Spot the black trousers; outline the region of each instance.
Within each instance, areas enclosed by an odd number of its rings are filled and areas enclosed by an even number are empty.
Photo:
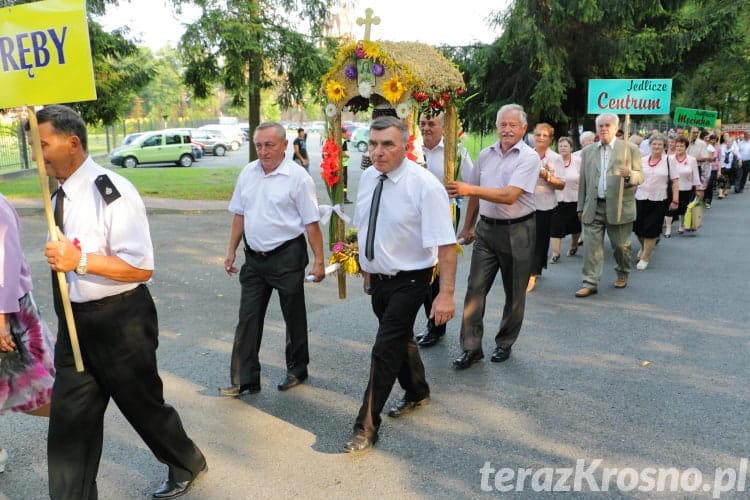
[[[185,432],[177,411],[164,402],[162,381],[158,375],[156,353],[158,342],[158,327],[156,310],[147,286],[141,285],[134,290],[98,301],[72,305],[85,369],[82,373],[76,372],[65,317],[59,317],[59,332],[55,353],[56,378],[53,389],[48,441],[49,490],[51,499],[69,500],[94,499],[98,497],[96,479],[102,448],[104,414],[111,397],[121,412],[160,462],[169,466],[169,477],[179,481],[191,480],[205,465],[205,457]]]
[[[390,279],[382,279],[375,275],[371,275],[372,295],[372,308],[379,321],[379,325],[371,355],[370,375],[361,407],[354,426],[354,432],[372,437],[377,434],[381,421],[380,415],[396,380],[405,391],[404,400],[417,401],[429,396],[430,392],[426,379],[424,367],[416,344],[413,338],[413,325],[429,284],[432,273],[432,268],[422,270],[402,272]]]
[[[740,192],[744,191],[745,184],[746,184],[750,170],[750,160],[746,160],[741,162],[740,166],[736,173],[736,177],[735,192]]]
[[[552,219],[554,209],[540,211],[540,210],[535,211],[536,229],[536,236],[534,249],[534,258],[532,266],[531,275],[541,275],[543,269],[547,268],[547,262],[549,250],[550,239]]]
[[[428,328],[431,333],[438,335],[443,335],[446,330],[446,324],[436,326],[433,320],[429,318],[432,307],[432,303],[439,293],[440,286],[439,279],[439,273],[428,287],[424,300],[424,310],[425,314],[428,319]]]
[[[711,203],[713,198],[713,194],[717,181],[718,171],[712,170],[710,173],[709,180],[706,187],[704,194],[704,200],[709,203]]]
[[[287,372],[299,377],[306,377],[309,360],[306,310],[304,291],[305,268],[309,262],[305,239],[303,235],[293,240],[282,250],[267,256],[245,252],[245,262],[240,271],[241,296],[240,300],[239,319],[236,329],[231,359],[230,375],[232,384],[245,384],[260,385],[261,366],[259,360],[259,352],[262,339],[265,315],[273,289],[278,291],[282,313],[286,326],[286,353]]]

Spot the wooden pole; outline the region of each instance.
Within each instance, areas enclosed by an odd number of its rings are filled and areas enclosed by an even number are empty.
[[[629,158],[629,138],[630,118],[629,113],[625,115],[624,134],[623,138],[625,142],[624,147],[624,164],[627,165]],[[620,224],[622,212],[624,189],[624,177],[617,171],[620,177],[618,199],[617,220]]]
[[[334,212],[331,216],[331,231],[329,234],[329,248],[337,241],[344,241],[345,237],[345,222]],[[337,113],[336,117],[330,122],[333,129],[331,135],[335,144],[340,148],[339,165],[343,165],[343,149],[341,122],[341,114]],[[346,272],[342,265],[337,271],[338,294],[340,299],[346,299]],[[343,177],[332,189],[332,205],[340,204],[342,207],[344,203],[343,181]]]
[[[42,193],[42,198],[51,242],[59,240],[51,204],[51,195],[43,159],[43,154],[36,115],[33,107],[27,107],[33,148],[36,160]],[[61,299],[63,306],[75,364],[77,372],[83,372],[84,368],[69,296],[67,283],[64,272],[57,272],[56,275],[59,285]]]
[[[455,180],[455,174],[457,158],[457,110],[455,105],[451,103],[446,106],[443,118],[444,122],[444,132],[443,136],[444,144],[444,183]],[[456,219],[457,212],[455,203],[451,203],[451,210],[454,227],[457,227],[458,222]]]

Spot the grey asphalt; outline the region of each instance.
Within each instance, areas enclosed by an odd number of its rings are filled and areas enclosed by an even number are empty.
[[[184,499],[292,498],[544,498],[552,495],[573,498],[709,498],[716,468],[740,468],[741,459],[750,456],[746,425],[749,399],[747,276],[749,193],[714,201],[697,236],[662,239],[646,271],[633,271],[628,287],[619,291],[610,286],[615,277],[609,251],[599,294],[582,300],[573,295],[580,285],[581,255],[562,258],[559,264],[549,266],[528,299],[525,324],[509,361],[494,365],[488,358],[464,372],[455,372],[450,363],[458,354],[459,317],[450,322],[445,340],[422,353],[432,391],[432,404],[400,420],[383,416],[380,439],[373,451],[358,458],[339,452],[348,437],[365,388],[376,321],[358,278],[347,278],[347,300],[338,299],[335,278],[306,286],[311,350],[310,378],[304,385],[282,394],[274,387],[284,374],[284,327],[276,297],[269,306],[262,350],[262,393],[235,399],[219,398],[216,388],[229,383],[229,360],[239,299],[238,279],[227,277],[222,268],[230,221],[225,202],[197,208],[146,199],[156,254],[156,271],[150,286],[160,315],[161,339],[158,355],[167,401],[178,409],[188,432],[206,454],[210,469]],[[167,467],[157,462],[112,403],[106,416],[104,449],[98,479],[101,499],[146,498],[164,479]],[[0,444],[12,454],[6,472],[0,475],[0,499],[46,499],[46,420],[16,414],[0,417]],[[34,273],[35,295],[47,320],[54,324],[48,274],[41,251],[47,230],[39,209],[19,203],[24,229],[24,246]],[[642,471],[649,467],[674,467],[683,474],[684,486],[671,493],[630,488],[628,473],[604,483],[601,474],[603,467]],[[583,490],[543,494],[545,468],[591,467],[602,460],[593,474],[595,487],[608,486],[608,492],[591,492],[591,482],[582,481]],[[504,296],[499,278],[486,305],[484,352],[490,354]],[[471,246],[459,259],[456,299],[458,310],[462,310]],[[488,468],[537,473],[537,480],[508,481]],[[697,492],[691,486],[691,467],[704,475]],[[735,489],[720,498],[748,498],[747,492]],[[403,394],[396,385],[390,404]],[[561,479],[557,469],[549,486]],[[576,488],[572,478],[561,486]],[[425,323],[420,314],[416,330]]]

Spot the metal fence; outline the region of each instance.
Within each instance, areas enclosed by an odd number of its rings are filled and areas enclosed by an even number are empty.
[[[0,123],[0,172],[14,171],[29,168],[29,155],[22,123],[18,121]]]

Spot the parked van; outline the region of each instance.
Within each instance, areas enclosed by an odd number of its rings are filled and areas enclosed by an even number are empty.
[[[189,133],[172,130],[145,132],[128,145],[117,148],[112,152],[110,159],[112,164],[129,168],[133,168],[140,164],[159,163],[174,163],[179,166],[187,167],[191,166],[195,158]]]

